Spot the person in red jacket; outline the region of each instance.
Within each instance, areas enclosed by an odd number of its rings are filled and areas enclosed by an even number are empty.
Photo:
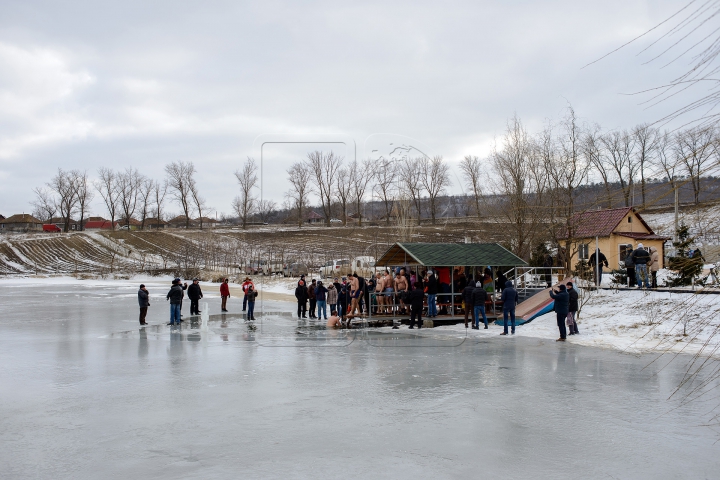
[[[241,286],[242,290],[244,294],[242,311],[246,311],[248,299],[248,292],[251,286],[254,291],[256,289],[255,288],[254,284],[249,277],[246,277],[243,282]]]
[[[229,279],[225,278],[220,287],[220,292],[222,301],[221,310],[223,312],[227,312],[226,305],[228,297],[230,297],[229,284],[228,286]]]

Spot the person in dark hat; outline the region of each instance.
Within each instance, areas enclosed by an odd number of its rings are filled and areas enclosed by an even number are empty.
[[[171,289],[166,296],[166,300],[170,300],[170,321],[168,325],[180,325],[181,321],[180,317],[181,305],[184,294],[183,287],[179,278],[173,280]]]
[[[578,331],[576,316],[579,309],[579,296],[578,292],[574,287],[572,282],[567,282],[566,286],[569,297],[569,305],[567,319],[568,335],[574,335],[579,334],[579,329]]]
[[[147,310],[150,305],[149,298],[149,293],[146,288],[144,284],[141,284],[138,291],[138,299],[140,311],[139,320],[140,325],[147,325],[146,320]]]
[[[556,341],[566,341],[566,332],[565,321],[568,315],[570,298],[568,293],[566,290],[566,286],[561,284],[559,286],[557,291],[551,289],[549,293],[550,297],[554,299],[554,309],[556,313],[557,320],[560,336]]]
[[[200,286],[198,278],[194,278],[191,285],[187,288],[187,294],[191,301],[190,310],[190,315],[199,315],[199,299],[203,298],[203,294]]]

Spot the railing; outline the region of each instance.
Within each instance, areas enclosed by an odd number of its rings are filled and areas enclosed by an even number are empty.
[[[528,292],[546,288],[564,279],[566,275],[566,269],[563,267],[515,267],[504,273],[508,280],[512,281],[515,288],[518,292],[519,296],[524,297],[530,296]]]

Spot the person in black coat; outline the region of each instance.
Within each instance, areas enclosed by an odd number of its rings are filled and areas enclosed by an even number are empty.
[[[571,335],[580,334],[577,326],[576,316],[579,309],[579,298],[578,291],[574,287],[572,282],[569,282],[566,284],[569,297],[569,305],[567,319],[568,330],[569,330],[568,334]]]
[[[199,315],[199,299],[203,298],[203,294],[201,288],[199,284],[199,279],[195,278],[192,283],[187,290],[187,294],[191,301],[190,310],[190,315]]]
[[[464,318],[465,328],[468,328],[468,316],[472,309],[473,302],[472,297],[475,286],[471,276],[470,282],[466,285],[462,291],[462,298],[464,306]]]
[[[508,335],[508,318],[511,322],[511,333],[515,334],[515,324],[516,320],[515,315],[515,310],[516,306],[519,301],[519,296],[511,281],[507,281],[504,289],[501,295],[501,300],[503,304],[503,317],[504,331],[500,335]]]
[[[307,309],[308,291],[304,280],[300,280],[295,290],[295,294],[298,304],[298,311],[297,309],[298,318],[306,318]]]
[[[414,329],[414,324],[417,317],[418,329],[422,328],[422,321],[421,316],[423,307],[424,297],[424,293],[421,287],[421,283],[415,282],[412,290],[409,295],[409,301],[411,308],[411,314],[410,329]]]
[[[559,327],[560,337],[557,341],[566,341],[566,332],[565,321],[569,311],[569,295],[566,289],[565,285],[560,285],[558,291],[553,290],[549,291],[550,297],[554,299],[554,309],[556,313],[558,329]]]
[[[486,329],[488,329],[488,322],[485,309],[485,305],[488,298],[488,294],[482,286],[482,282],[477,282],[472,294],[473,315],[474,321],[472,329],[479,329],[479,316],[482,314],[483,321]]]
[[[589,266],[593,269],[594,273],[595,284],[599,286],[601,285],[603,272],[603,266],[609,267],[609,264],[605,255],[598,248],[589,258]],[[599,269],[595,268],[599,266]]]

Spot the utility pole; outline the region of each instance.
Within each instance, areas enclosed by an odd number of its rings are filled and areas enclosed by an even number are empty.
[[[677,184],[675,186],[675,192],[674,215],[675,213],[674,222],[674,228],[675,226],[674,236],[676,243],[678,240],[679,218],[679,192]]]

